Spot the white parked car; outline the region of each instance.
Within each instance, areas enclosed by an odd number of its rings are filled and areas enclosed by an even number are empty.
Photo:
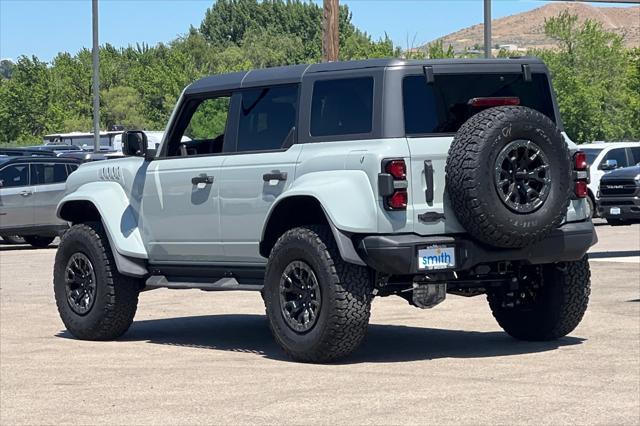
[[[592,212],[597,212],[596,206],[599,200],[598,190],[602,176],[606,173],[617,168],[632,166],[636,164],[640,163],[640,142],[622,142],[608,143],[594,143],[581,145],[580,149],[585,152],[590,168],[590,182],[588,186],[590,207]]]

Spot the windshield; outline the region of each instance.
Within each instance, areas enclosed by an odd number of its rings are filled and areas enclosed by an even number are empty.
[[[598,155],[602,150],[603,149],[599,149],[591,148],[589,149],[581,149],[585,154],[586,155],[587,163],[590,165],[592,165]]]
[[[481,109],[469,103],[472,98],[495,97],[517,97],[520,105],[535,109],[555,121],[555,117],[549,82],[545,74],[534,73],[530,82],[525,81],[521,72],[516,74],[454,74],[436,75],[433,84],[428,83],[423,75],[411,75],[404,78],[403,85],[403,95],[405,131],[408,136],[415,135],[441,133],[455,133],[464,122]]]

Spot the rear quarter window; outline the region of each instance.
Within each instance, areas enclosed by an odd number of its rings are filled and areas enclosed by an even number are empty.
[[[549,83],[546,74],[533,74],[531,82],[525,82],[521,73],[516,74],[464,74],[436,75],[434,83],[429,84],[423,75],[406,76],[403,81],[403,102],[405,129],[407,135],[455,133],[463,123],[480,110],[469,105],[469,100],[478,97],[518,97],[521,105],[534,109],[548,116],[552,121],[556,122]]]
[[[313,88],[310,130],[311,136],[330,136],[360,134],[364,134],[372,132],[373,114],[373,95],[374,81],[372,77],[359,77],[340,79],[315,81]]]

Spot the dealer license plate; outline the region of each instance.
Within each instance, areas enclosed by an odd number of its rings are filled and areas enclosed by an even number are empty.
[[[621,209],[618,207],[614,207],[610,208],[610,214],[613,215],[620,215],[621,213]]]
[[[454,268],[456,263],[455,254],[455,247],[437,246],[430,247],[418,250],[418,269],[423,270],[433,270]]]

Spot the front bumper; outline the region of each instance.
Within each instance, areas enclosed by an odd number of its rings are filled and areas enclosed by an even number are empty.
[[[624,221],[630,221],[640,220],[640,196],[635,196],[631,197],[627,196],[628,197],[601,197],[599,201],[598,212],[600,216],[606,219],[616,219]],[[616,211],[619,209],[619,214],[611,214],[612,208]]]
[[[578,260],[583,257],[590,247],[598,241],[592,222],[588,220],[582,222],[568,223],[554,230],[548,237],[532,246],[519,249],[504,249],[491,247],[473,240],[466,234],[450,236],[420,236],[413,234],[387,235],[373,235],[362,237],[356,243],[358,253],[367,265],[378,272],[393,275],[405,275],[426,274],[437,271],[418,270],[417,254],[419,249],[431,246],[454,246],[456,251],[456,266],[450,270],[461,271],[468,270],[480,264],[504,261],[526,261],[532,264],[539,264]]]

